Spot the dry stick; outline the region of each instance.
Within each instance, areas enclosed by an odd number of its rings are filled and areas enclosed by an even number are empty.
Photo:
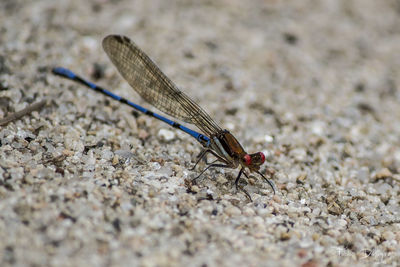
[[[2,119],[0,119],[0,126],[3,126],[8,124],[8,123],[18,119],[34,111],[39,110],[46,104],[47,100],[44,100],[37,102],[28,106],[27,107],[8,116]]]

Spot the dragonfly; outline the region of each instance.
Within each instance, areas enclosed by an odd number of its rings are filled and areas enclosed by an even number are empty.
[[[239,142],[228,130],[222,128],[196,103],[176,86],[144,52],[132,41],[128,37],[119,35],[109,35],[103,39],[102,45],[104,50],[121,75],[143,99],[164,113],[179,120],[196,126],[202,133],[195,131],[175,121],[169,119],[113,93],[81,77],[70,70],[62,67],[57,67],[52,70],[54,74],[73,80],[131,107],[138,111],[162,121],[194,137],[203,147],[192,170],[194,170],[201,160],[205,160],[206,166],[195,179],[199,178],[206,170],[216,167],[232,169],[241,168],[234,182],[237,190],[241,189],[252,202],[250,194],[243,188],[239,186],[239,181],[243,174],[249,180],[247,172],[259,174],[269,185],[275,195],[276,189],[274,183],[260,172],[260,167],[265,161],[265,156],[263,152],[247,153]],[[207,157],[210,153],[216,159],[210,163],[207,162]]]

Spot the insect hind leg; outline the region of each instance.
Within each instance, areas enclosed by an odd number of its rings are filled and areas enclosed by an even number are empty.
[[[247,174],[245,173],[244,168],[240,168],[242,169],[240,170],[238,175],[235,180],[235,186],[237,191],[239,191],[239,190],[243,192],[248,198],[252,203],[252,199],[250,195],[243,187],[238,185],[241,175],[243,174],[248,178]]]
[[[206,165],[210,165],[209,164],[207,161],[207,153],[211,153],[213,151],[207,148],[205,149],[204,149],[198,154],[197,159],[195,165],[189,170],[193,171],[201,160],[204,159],[205,159],[205,161]]]

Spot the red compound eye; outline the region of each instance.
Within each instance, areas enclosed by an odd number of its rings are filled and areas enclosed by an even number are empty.
[[[251,165],[251,156],[248,154],[246,154],[243,159],[244,159],[244,161],[247,166]]]
[[[265,162],[265,155],[261,152],[259,152],[259,154],[261,158],[261,164]]]

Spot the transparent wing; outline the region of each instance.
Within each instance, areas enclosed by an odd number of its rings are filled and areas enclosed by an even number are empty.
[[[222,130],[219,127],[204,110],[179,89],[135,43],[125,36],[114,35],[110,35],[103,39],[103,48],[120,73],[124,78],[138,94],[148,102],[163,112],[185,122],[193,124],[201,130],[205,134],[210,136]]]

